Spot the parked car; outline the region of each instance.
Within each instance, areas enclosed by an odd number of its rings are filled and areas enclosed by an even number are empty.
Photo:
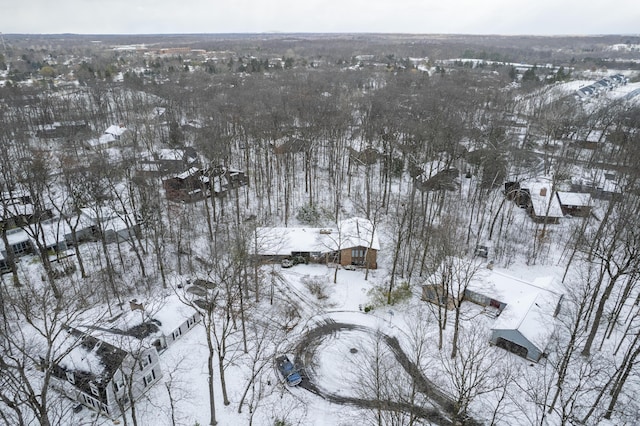
[[[308,260],[303,256],[297,255],[299,256],[294,256],[286,258],[281,261],[281,266],[284,268],[289,268],[296,265],[301,264],[307,264]]]
[[[296,386],[302,382],[302,378],[299,372],[295,368],[294,366],[286,355],[283,355],[276,358],[277,367],[279,371],[286,381],[287,385],[292,386]]]
[[[281,263],[282,268],[290,268],[294,266],[294,264],[292,260],[288,259],[283,259]]]
[[[357,267],[354,265],[349,264],[344,266],[343,265],[343,269],[351,271],[353,271],[357,270]]]

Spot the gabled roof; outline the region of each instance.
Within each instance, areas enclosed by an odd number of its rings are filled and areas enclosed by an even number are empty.
[[[517,330],[525,338],[543,352],[547,346],[555,329],[555,325],[554,314],[559,302],[560,296],[554,293],[546,291],[541,291],[530,299],[520,301],[521,305],[515,307],[508,305],[502,312],[492,327],[493,330]]]
[[[68,331],[71,336],[65,342],[66,348],[62,347],[61,350],[69,351],[57,364],[66,371],[70,371],[81,375],[96,383],[105,384],[109,382],[122,363],[128,353],[124,350],[84,332],[70,327]]]
[[[566,206],[587,207],[592,205],[591,195],[587,193],[569,192],[564,192],[558,191],[557,195],[561,204]]]
[[[379,240],[372,223],[368,219],[354,217],[340,222],[338,228],[281,227],[275,228],[257,228],[257,242],[256,253],[262,255],[289,255],[293,252],[320,252],[320,253],[357,247],[370,247],[376,250],[380,249]]]
[[[554,314],[561,296],[555,289],[552,277],[543,277],[530,282],[496,270],[480,269],[469,285],[469,290],[507,304],[492,326],[492,330],[517,330],[529,341],[543,352],[555,328]]]
[[[122,125],[112,125],[106,129],[104,133],[107,134],[117,137],[121,136],[127,129]]]
[[[522,182],[520,185],[522,189],[529,189],[532,206],[535,216],[539,217],[560,218],[564,216],[559,202],[554,193],[551,179],[542,177]]]

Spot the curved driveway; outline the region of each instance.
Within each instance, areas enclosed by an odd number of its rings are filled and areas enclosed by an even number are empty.
[[[338,322],[328,319],[305,333],[295,348],[296,364],[302,366],[301,372],[303,377],[303,381],[300,386],[309,391],[320,396],[328,401],[340,404],[348,404],[368,409],[376,409],[381,408],[385,410],[407,412],[438,425],[452,425],[456,424],[473,425],[482,424],[468,417],[463,421],[455,422],[455,404],[453,400],[437,389],[435,385],[423,375],[418,367],[408,357],[402,349],[397,339],[365,326]],[[414,381],[418,391],[430,400],[437,408],[428,408],[403,402],[370,400],[333,394],[322,389],[313,382],[313,377],[309,377],[304,368],[305,365],[310,365],[316,351],[320,344],[328,337],[346,330],[361,330],[373,335],[378,334],[383,338],[383,342],[390,348],[396,359]]]

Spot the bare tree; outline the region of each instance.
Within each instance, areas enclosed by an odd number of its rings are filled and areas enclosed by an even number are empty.
[[[50,388],[55,367],[75,346],[67,330],[68,324],[80,321],[87,312],[88,301],[93,295],[90,286],[83,287],[81,293],[75,293],[72,286],[64,286],[65,298],[57,297],[49,286],[44,287],[33,283],[25,283],[19,290],[8,292],[2,289],[4,299],[10,301],[11,310],[9,314],[10,321],[0,331],[0,344],[1,348],[0,363],[0,380],[3,384],[0,399],[5,406],[1,409],[5,420],[15,424],[30,424],[34,418],[41,425],[60,425],[71,406],[58,402],[59,395],[51,392]],[[93,315],[95,321],[101,320]]]

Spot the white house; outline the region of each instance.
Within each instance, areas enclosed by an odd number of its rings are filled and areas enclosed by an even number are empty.
[[[194,308],[183,303],[176,297],[168,297],[156,302],[148,303],[134,299],[130,301],[130,310],[113,323],[112,327],[128,330],[136,330],[136,336],[153,346],[161,353],[194,328],[201,320],[201,314]]]
[[[130,395],[136,400],[163,376],[159,363],[156,347],[144,345],[142,341],[131,337],[104,332],[97,335],[69,327],[65,346],[60,349],[68,353],[58,363],[52,366],[52,387],[84,405],[109,417],[117,417],[131,404]]]

